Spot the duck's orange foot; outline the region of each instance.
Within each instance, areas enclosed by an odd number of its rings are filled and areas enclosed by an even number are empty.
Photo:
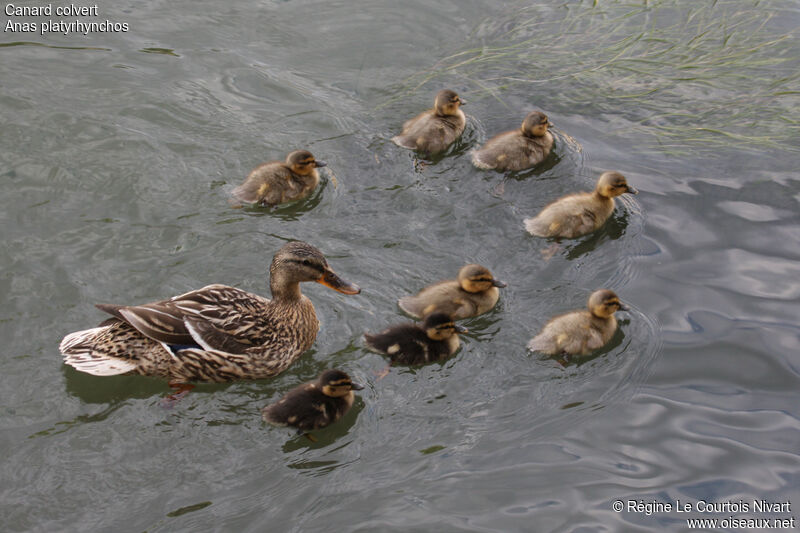
[[[554,242],[550,246],[540,251],[542,256],[547,262],[557,253],[560,248],[560,243]]]
[[[380,381],[388,375],[390,371],[391,365],[387,365],[384,369],[378,372],[375,372],[376,380],[376,381]]]
[[[492,187],[491,192],[492,196],[499,198],[500,198],[504,195],[506,182],[503,180]]]
[[[185,397],[195,386],[191,384],[178,382],[169,382],[169,387],[176,390],[175,392],[161,399],[159,403],[160,407],[167,409],[171,409],[175,407],[181,399]]]

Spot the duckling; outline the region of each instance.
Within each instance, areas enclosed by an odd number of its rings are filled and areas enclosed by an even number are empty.
[[[327,166],[325,162],[316,160],[310,152],[305,150],[299,150],[288,153],[285,162],[273,161],[261,164],[251,171],[244,182],[232,191],[232,195],[241,202],[263,206],[272,206],[306,198],[317,186],[320,179],[319,174],[316,169]]]
[[[325,371],[314,381],[297,386],[284,395],[280,400],[263,408],[262,417],[265,422],[279,426],[290,426],[298,428],[298,433],[302,433],[323,428],[339,420],[349,411],[353,404],[355,396],[353,391],[364,389],[363,385],[353,382],[348,374],[338,369],[330,369]]]
[[[610,171],[603,173],[598,180],[594,191],[574,194],[566,196],[548,205],[535,217],[524,220],[526,230],[535,236],[557,238],[575,238],[585,235],[598,229],[606,222],[613,212],[615,205],[614,197],[625,193],[638,194],[637,190],[629,185],[623,175],[618,172]]]
[[[313,304],[300,290],[300,282],[315,281],[344,294],[359,294],[359,287],[341,278],[331,269],[322,253],[307,243],[297,241],[285,244],[275,255],[270,266],[270,284],[272,300],[232,287],[216,284],[164,300],[144,305],[128,306],[98,304],[98,308],[114,316],[95,328],[69,334],[61,341],[60,348],[66,363],[80,371],[100,376],[123,374],[136,374],[164,377],[177,382],[200,381],[224,382],[239,379],[259,379],[276,375],[284,371],[314,343],[319,327]]]
[[[444,359],[454,354],[460,345],[458,334],[467,332],[466,328],[456,325],[449,315],[439,312],[434,312],[426,317],[422,325],[410,323],[400,324],[392,326],[378,334],[364,334],[367,346],[375,351],[389,356],[392,362],[407,365],[417,365]]]
[[[460,269],[456,280],[443,281],[424,288],[417,295],[403,297],[398,302],[401,309],[415,318],[421,318],[435,311],[443,312],[457,319],[473,317],[484,313],[493,308],[499,299],[499,288],[507,287],[507,284],[494,278],[487,268],[477,264],[468,264]]]
[[[565,354],[570,355],[585,355],[606,345],[614,334],[617,328],[617,321],[614,314],[617,310],[627,310],[613,291],[606,289],[602,289],[592,293],[588,301],[588,310],[577,310],[553,318],[544,327],[541,332],[529,342],[527,346],[529,350],[542,352],[551,355]]]
[[[445,89],[438,92],[435,98],[434,107],[409,120],[404,123],[402,133],[392,138],[393,142],[399,146],[429,154],[433,154],[443,151],[459,137],[465,129],[466,117],[459,107],[466,104],[454,91]]]
[[[542,162],[549,154],[554,142],[552,134],[548,131],[549,123],[547,116],[542,111],[533,111],[526,116],[519,130],[508,131],[497,135],[488,141],[479,149],[472,151],[472,161],[475,166],[482,169],[493,169],[499,171],[518,171],[530,168]]]

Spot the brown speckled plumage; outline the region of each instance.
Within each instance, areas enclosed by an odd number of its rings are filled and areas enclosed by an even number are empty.
[[[185,381],[223,381],[264,378],[281,373],[314,343],[319,326],[313,305],[300,291],[299,282],[317,281],[346,294],[357,294],[361,289],[337,277],[319,250],[303,242],[293,242],[286,245],[276,254],[270,267],[272,300],[228,286],[213,285],[165,300],[137,306],[97,305],[115,317],[95,328],[70,334],[63,339],[60,348],[66,363],[81,371],[97,375],[135,373]]]

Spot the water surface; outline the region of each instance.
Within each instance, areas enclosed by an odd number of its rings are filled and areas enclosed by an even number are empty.
[[[101,18],[128,23],[129,32],[82,35],[3,34],[0,46],[1,293],[3,297],[0,431],[1,520],[9,531],[582,531],[684,531],[685,516],[612,511],[612,501],[790,501],[799,505],[798,431],[800,186],[798,178],[798,2],[589,2],[577,3],[377,2],[366,5],[316,1],[212,3],[206,1],[100,5]],[[218,282],[268,295],[266,268],[274,252],[290,238],[319,246],[335,270],[365,289],[350,298],[316,285],[304,287],[323,325],[313,349],[276,379],[198,387],[172,410],[159,405],[169,390],[163,381],[135,376],[96,378],[63,366],[56,347],[63,335],[103,320],[94,302],[142,303]],[[375,378],[386,361],[364,350],[361,335],[403,319],[395,300],[433,281],[451,277],[467,262],[483,263],[508,284],[495,311],[464,323],[470,330],[457,356],[441,365],[394,370],[382,381]],[[622,200],[609,224],[592,236],[564,244],[549,261],[540,252],[549,245],[526,234],[521,221],[560,195],[587,188],[606,169],[621,170],[642,193]],[[583,306],[590,291],[612,287],[631,308],[609,348],[565,366],[525,351],[525,343],[552,315]],[[309,440],[261,423],[259,408],[332,365],[369,384],[346,419]],[[230,208],[227,195],[255,165],[302,146],[329,163],[321,189],[305,201],[271,211]],[[468,151],[498,131],[514,128],[534,108],[544,109],[556,127],[556,153],[537,170],[507,176],[473,169]],[[462,141],[427,167],[389,141],[405,120],[427,107],[439,88],[451,87],[468,100],[469,125]]]

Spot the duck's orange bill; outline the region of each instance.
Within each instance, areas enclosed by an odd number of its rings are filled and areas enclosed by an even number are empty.
[[[361,290],[360,287],[348,281],[341,278],[331,269],[327,268],[322,276],[317,281],[318,283],[342,293],[350,295],[360,294]]]

